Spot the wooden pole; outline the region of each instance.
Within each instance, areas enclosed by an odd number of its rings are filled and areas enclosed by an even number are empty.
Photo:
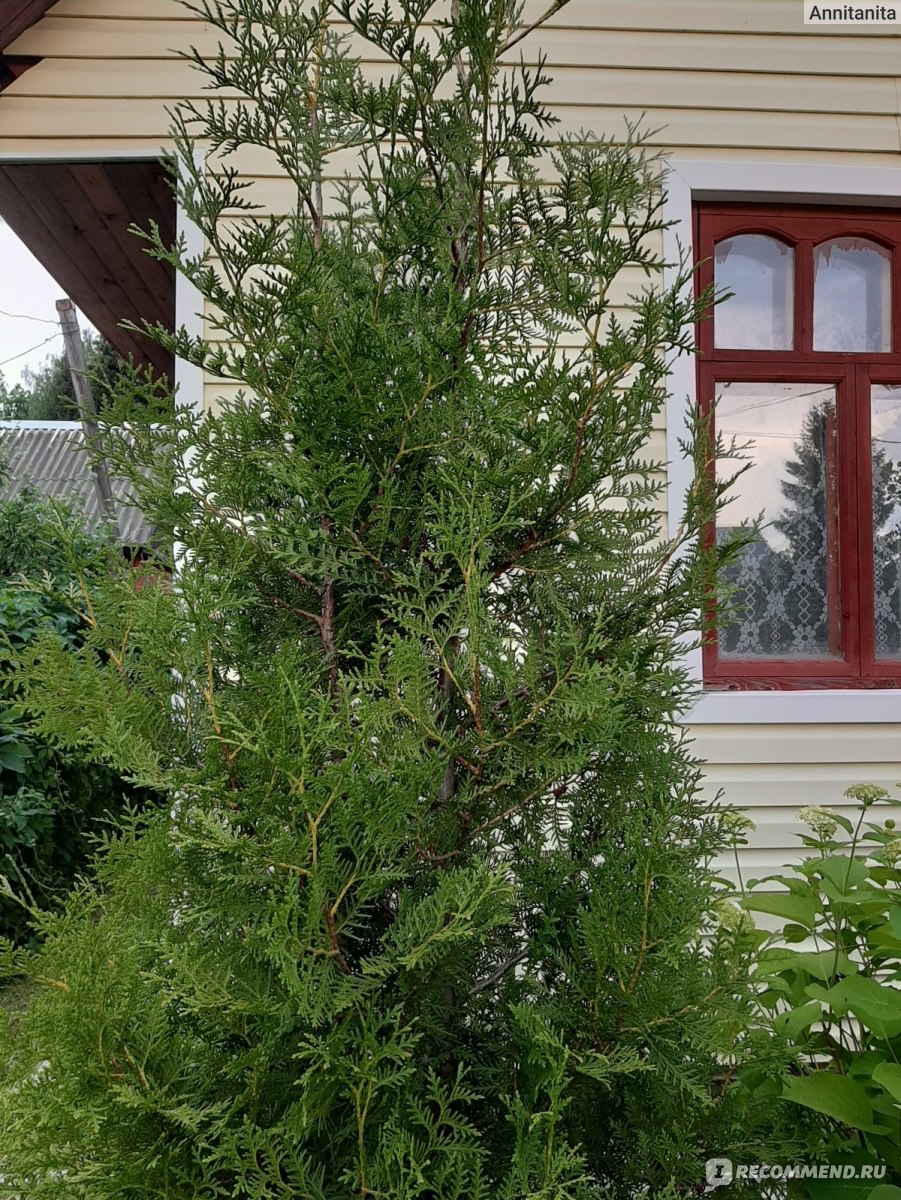
[[[97,412],[87,368],[83,343],[74,304],[69,298],[58,300],[56,306],[64,339],[67,358],[79,413],[89,453],[96,493],[99,501],[101,515],[108,521],[112,535],[119,537],[117,509],[110,482],[106,461],[99,449],[100,430],[97,419]]]

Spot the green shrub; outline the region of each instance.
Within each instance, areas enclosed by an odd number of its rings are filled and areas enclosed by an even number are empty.
[[[0,504],[0,874],[7,884],[0,902],[0,933],[20,943],[32,937],[32,909],[56,906],[89,859],[94,831],[106,814],[120,808],[126,795],[114,772],[80,752],[66,751],[31,731],[28,714],[21,701],[17,664],[21,655],[42,636],[51,632],[61,644],[74,649],[82,643],[84,596],[89,594],[108,565],[108,549],[84,527],[83,522],[64,506],[51,503],[29,491]]]
[[[757,971],[761,986],[760,1001],[777,1034],[798,1052],[793,1068],[781,1078],[781,1096],[819,1119],[808,1149],[831,1162],[878,1162],[888,1166],[888,1180],[901,1185],[901,897],[901,833],[893,816],[876,819],[876,806],[901,803],[875,785],[857,785],[845,793],[861,805],[857,823],[830,809],[812,805],[798,814],[811,830],[800,839],[812,853],[789,873],[751,882],[742,902],[746,910],[779,918],[779,932],[762,935]],[[810,1185],[811,1197],[835,1195],[827,1185]],[[882,1191],[883,1198],[901,1193]]]

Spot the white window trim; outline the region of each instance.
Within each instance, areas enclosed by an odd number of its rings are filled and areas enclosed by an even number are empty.
[[[674,157],[665,162],[667,192],[662,217],[673,225],[664,234],[665,271],[664,286],[671,286],[677,276],[680,261],[691,255],[693,240],[693,203],[705,200],[854,205],[901,207],[901,170],[833,165],[684,160]],[[683,716],[690,724],[829,724],[901,722],[901,689],[808,689],[802,690],[729,692],[709,691],[703,694]],[[675,533],[692,478],[692,466],[683,456],[679,444],[690,436],[688,415],[697,403],[696,358],[683,355],[671,364],[666,411],[670,536]],[[694,683],[700,688],[703,682],[701,650],[696,648],[682,659]]]
[[[175,330],[183,328],[190,337],[202,337],[204,333],[204,301],[198,289],[180,272],[176,272],[175,287]],[[180,358],[175,359],[175,377],[176,403],[198,415],[204,410],[204,372],[201,368]],[[204,237],[198,226],[189,219],[181,204],[177,204],[177,237],[184,240],[184,249],[187,257],[199,257],[204,251]],[[205,147],[199,146],[194,148],[193,157],[197,166],[205,167],[207,152]]]

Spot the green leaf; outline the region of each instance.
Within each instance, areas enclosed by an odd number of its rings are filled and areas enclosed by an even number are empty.
[[[805,1181],[804,1186],[807,1195],[813,1200],[871,1200],[873,1193],[873,1185],[872,1178],[868,1179],[857,1178],[844,1180],[839,1179],[831,1180]]]
[[[817,866],[820,874],[842,892],[858,886],[868,878],[868,867],[863,860],[844,855],[832,855],[822,860]]]
[[[786,893],[753,893],[744,897],[741,902],[742,906],[749,911],[768,913],[802,926],[809,930],[813,928],[816,915],[820,908],[819,902],[816,896],[811,892],[803,895]]]
[[[866,1200],[901,1200],[901,1188],[891,1184],[881,1184],[870,1192]]]
[[[858,887],[851,891],[845,891],[825,879],[821,884],[821,891],[833,904],[847,906],[851,905],[862,906],[866,904],[881,903],[882,899],[882,894],[879,888],[869,887]]]
[[[872,1076],[873,1080],[880,1085],[896,1100],[901,1104],[901,1066],[894,1063],[885,1062],[876,1067]]]
[[[832,950],[809,952],[790,950],[775,949],[761,956],[761,972],[793,970],[802,971],[825,982],[837,975],[855,975],[858,969],[844,952]]]
[[[785,925],[782,931],[782,936],[784,940],[790,943],[796,943],[805,941],[809,936],[809,930],[801,925],[789,923]]]
[[[857,1079],[866,1085],[870,1083],[875,1069],[882,1064],[890,1060],[886,1051],[874,1049],[853,1054],[847,1065],[847,1073],[853,1078]]]
[[[891,1038],[901,1033],[901,991],[884,985],[871,978],[857,975],[845,979],[827,991],[815,993],[810,989],[809,994],[816,994],[839,1012],[848,1010],[879,1037]]]
[[[839,1017],[846,1017],[848,1010],[847,1005],[839,994],[835,994],[835,990],[824,987],[820,984],[812,984],[805,989],[806,996],[819,1000],[831,1010],[833,1014]]]
[[[819,1001],[810,1001],[805,1004],[781,1014],[774,1023],[777,1030],[794,1041],[800,1033],[820,1018],[822,1010]]]
[[[33,758],[33,752],[21,739],[18,735],[6,735],[0,738],[0,769],[5,769],[17,774],[25,773],[27,761]]]
[[[786,1079],[783,1095],[786,1099],[832,1118],[849,1127],[866,1131],[876,1131],[871,1103],[863,1087],[847,1077],[825,1071],[810,1075]]]
[[[877,1092],[873,1094],[871,1090],[871,1100],[874,1109],[874,1113],[877,1118],[881,1116],[888,1118],[888,1124],[885,1131],[888,1136],[892,1136],[893,1131],[897,1131],[899,1114],[898,1104],[891,1096],[884,1092]],[[866,1086],[870,1081],[862,1080]]]
[[[896,935],[891,926],[887,924],[882,924],[868,931],[866,935],[870,945],[885,954],[892,953],[898,955],[901,951],[901,936]]]

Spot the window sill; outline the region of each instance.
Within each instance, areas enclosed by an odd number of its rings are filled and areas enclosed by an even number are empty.
[[[835,687],[829,689],[745,691],[704,690],[683,715],[683,721],[689,725],[790,724],[874,724],[901,723],[901,689],[868,689]]]
[[[724,671],[706,676],[703,686],[705,692],[724,694],[739,692],[769,693],[786,691],[795,692],[852,691],[891,691],[901,689],[901,676],[896,674],[867,677],[847,673],[828,676],[812,674],[753,674],[735,675]]]

